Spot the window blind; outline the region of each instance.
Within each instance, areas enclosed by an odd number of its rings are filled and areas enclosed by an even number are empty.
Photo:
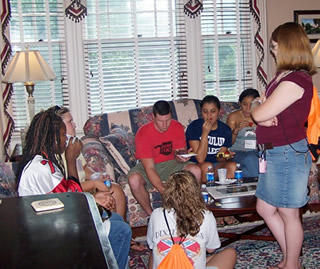
[[[51,67],[57,78],[55,81],[46,81],[36,82],[34,94],[35,104],[35,113],[54,105],[61,105],[68,106],[68,89],[66,63],[66,55],[64,25],[64,14],[63,1],[46,0],[42,1],[30,0],[10,0],[11,8],[10,33],[11,43],[13,51],[13,56],[16,51],[24,50],[28,48],[31,50],[39,50],[43,57]],[[14,89],[12,99],[13,111],[16,129],[25,128],[27,120],[27,107],[26,103],[27,95],[23,83],[13,83]]]
[[[229,101],[237,101],[239,94],[245,89],[253,86],[252,75],[253,65],[252,61],[253,57],[253,36],[251,24],[250,4],[250,0],[204,0],[204,6],[201,18],[201,29],[202,49],[204,88],[204,94],[212,94],[218,96],[220,100]]]
[[[182,1],[166,0],[88,0],[88,13],[84,29],[84,39],[89,115],[120,110],[149,105],[160,99],[169,100],[182,96],[187,96],[186,44],[183,5]]]

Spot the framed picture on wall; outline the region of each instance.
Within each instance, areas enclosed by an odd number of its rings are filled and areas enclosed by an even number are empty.
[[[308,36],[311,43],[316,43],[319,38],[320,40],[320,10],[295,10],[294,13],[294,22],[301,24],[305,30]]]

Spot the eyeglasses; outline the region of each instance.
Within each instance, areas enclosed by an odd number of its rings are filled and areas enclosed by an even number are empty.
[[[272,43],[271,41],[270,47],[270,51],[273,52],[277,50],[278,48],[278,44],[276,43]]]

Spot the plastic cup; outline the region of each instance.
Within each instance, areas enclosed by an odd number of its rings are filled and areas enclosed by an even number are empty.
[[[217,170],[218,172],[218,176],[220,184],[221,183],[225,183],[226,181],[227,169],[225,168],[221,168]]]
[[[209,195],[207,191],[202,191],[202,196],[205,203],[208,203],[209,197]]]

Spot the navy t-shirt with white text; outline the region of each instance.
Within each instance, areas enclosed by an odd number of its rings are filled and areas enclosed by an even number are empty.
[[[208,152],[205,161],[213,163],[217,163],[216,156],[219,151],[221,147],[226,147],[228,148],[232,146],[232,132],[230,127],[224,123],[218,120],[218,128],[215,130],[211,130],[208,135]],[[202,127],[204,120],[201,118],[191,122],[187,129],[186,133],[187,145],[189,149],[190,147],[189,140],[196,140],[201,141]],[[196,159],[194,157],[190,160],[196,162]]]

